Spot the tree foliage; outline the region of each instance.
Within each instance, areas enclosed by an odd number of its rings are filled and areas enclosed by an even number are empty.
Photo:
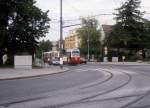
[[[52,50],[52,45],[51,41],[47,40],[48,41],[43,40],[41,42],[40,40],[38,47],[36,51],[36,56],[39,58],[41,58],[41,54],[44,52],[47,52]]]
[[[11,55],[13,55],[19,52],[27,52],[31,54],[33,54],[34,53],[37,46],[38,42],[37,40],[41,37],[44,37],[47,32],[48,32],[50,18],[49,20],[48,15],[48,11],[44,12],[36,6],[35,5],[36,2],[33,0],[0,0],[0,43],[0,59],[4,52],[5,54],[5,50],[7,47],[7,53]]]
[[[84,19],[83,17],[82,22],[82,27],[77,30],[78,35],[81,40],[80,51],[81,49],[81,54],[83,55],[87,55],[88,51],[88,35],[89,37],[89,47],[90,47],[89,49],[90,55],[95,55],[97,57],[99,54],[100,56],[100,46],[101,48],[100,38],[101,34],[100,36],[100,30],[98,28],[98,21],[95,19]]]
[[[116,24],[115,24],[111,33],[106,39],[106,42],[109,47],[120,48],[125,48],[130,50],[134,50],[139,51],[137,50],[142,50],[150,45],[148,44],[150,40],[149,29],[147,27],[149,26],[145,23],[148,22],[143,17],[143,15],[144,13],[140,11],[140,0],[127,0],[121,7],[117,9],[118,13],[117,15],[116,13]]]

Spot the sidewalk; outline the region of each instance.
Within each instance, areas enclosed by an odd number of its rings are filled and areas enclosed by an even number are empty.
[[[133,65],[144,66],[150,66],[150,61],[149,63],[147,62],[88,62],[88,64],[97,64],[110,65],[130,65],[133,66],[131,65],[135,66]]]
[[[37,77],[49,75],[54,74],[60,73],[64,72],[68,70],[69,69],[65,67],[62,69],[59,68],[61,67],[53,66],[48,68],[34,69],[9,69],[11,68],[7,69],[9,68],[5,69],[7,68],[3,69],[0,69],[0,80],[6,80],[19,79],[28,78]]]

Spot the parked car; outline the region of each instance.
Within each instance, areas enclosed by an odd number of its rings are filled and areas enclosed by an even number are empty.
[[[48,62],[46,62],[50,65],[52,65],[52,61],[49,57],[48,60]]]
[[[84,58],[80,58],[80,64],[84,63],[85,65],[87,62],[88,61]]]
[[[52,65],[60,65],[60,60],[58,59],[53,59],[52,61]]]

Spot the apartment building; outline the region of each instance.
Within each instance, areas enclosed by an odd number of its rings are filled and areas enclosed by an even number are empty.
[[[67,49],[72,49],[79,48],[80,42],[80,40],[76,32],[76,29],[72,30],[71,30],[68,35],[64,40],[64,48]]]
[[[112,25],[107,25],[103,24],[102,26],[101,24],[101,41],[103,41],[108,34],[109,36],[109,32],[110,33],[112,29]]]

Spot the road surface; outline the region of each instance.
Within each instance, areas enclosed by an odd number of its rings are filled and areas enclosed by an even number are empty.
[[[0,108],[150,108],[150,66],[137,66],[109,65],[91,64],[86,65],[71,66],[69,71],[62,73],[47,76],[43,77],[13,80],[0,81]]]

